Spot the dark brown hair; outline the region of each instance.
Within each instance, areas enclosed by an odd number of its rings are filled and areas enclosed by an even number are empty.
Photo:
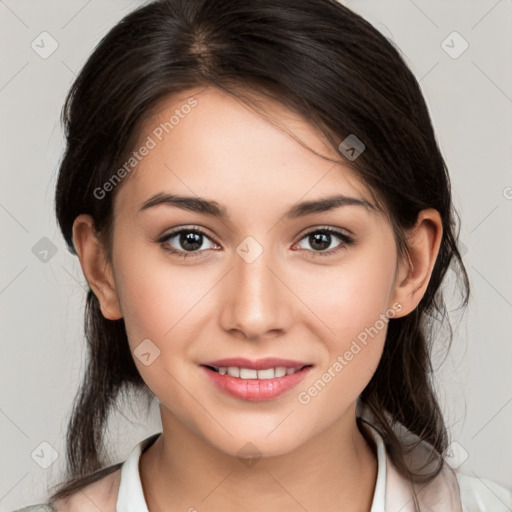
[[[256,97],[272,99],[304,116],[323,133],[335,149],[349,134],[355,134],[367,147],[355,161],[347,161],[374,195],[390,220],[400,256],[408,251],[403,231],[413,226],[421,209],[435,208],[442,218],[443,234],[440,250],[425,294],[415,310],[402,318],[390,318],[383,356],[373,377],[359,398],[375,415],[375,424],[384,437],[389,456],[400,472],[413,480],[430,479],[440,472],[443,462],[441,456],[433,470],[422,475],[411,472],[404,461],[405,446],[393,428],[398,421],[441,455],[447,445],[447,432],[432,384],[431,348],[435,323],[449,322],[440,286],[450,265],[462,283],[465,294],[461,305],[467,306],[470,285],[458,248],[450,181],[419,85],[395,47],[369,23],[334,0],[158,0],[139,8],[124,18],[103,38],[86,63],[69,92],[62,114],[67,144],[61,163],[56,192],[56,215],[66,243],[73,254],[72,225],[78,214],[90,214],[110,254],[113,200],[120,187],[98,200],[93,191],[108,181],[134,148],[142,125],[161,101],[173,94],[198,86],[214,85],[257,107]],[[89,288],[85,314],[85,332],[89,350],[87,366],[67,430],[67,479],[51,499],[66,497],[119,467],[120,463],[105,469],[103,438],[109,413],[116,405],[122,392],[139,391],[149,398],[153,396],[136,369],[129,347],[123,320],[111,321],[103,317],[96,297]],[[448,349],[453,335],[451,327],[445,344]]]

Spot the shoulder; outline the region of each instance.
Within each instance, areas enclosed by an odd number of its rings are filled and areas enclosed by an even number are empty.
[[[48,510],[48,512],[98,512],[98,510],[105,512],[115,512],[121,477],[121,470],[117,469],[104,477],[84,487],[71,496],[67,498],[56,500],[51,504],[53,508]],[[39,512],[39,510],[30,510],[26,512]],[[40,512],[47,512],[45,509]]]
[[[489,480],[477,477],[456,473],[458,483],[464,512],[510,512],[512,509],[512,494],[511,490]]]

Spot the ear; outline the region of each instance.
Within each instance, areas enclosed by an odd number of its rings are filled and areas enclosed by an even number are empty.
[[[393,298],[393,302],[401,304],[402,308],[398,317],[405,316],[416,308],[424,295],[428,285],[440,247],[443,233],[442,221],[438,211],[431,208],[423,210],[419,213],[415,226],[407,232],[406,241],[408,248],[408,254],[398,262]]]
[[[80,263],[83,272],[93,292],[99,300],[102,313],[105,318],[112,320],[123,318],[116,289],[114,277],[111,266],[107,259],[103,245],[96,235],[93,219],[90,215],[82,214],[75,218],[73,225],[73,241]]]

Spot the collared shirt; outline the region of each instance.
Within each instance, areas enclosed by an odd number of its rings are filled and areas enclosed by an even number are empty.
[[[428,484],[423,487],[415,488],[422,510],[433,512],[512,512],[512,495],[510,491],[491,481],[452,472],[448,467]],[[383,439],[375,427],[366,422],[367,430],[375,444],[377,455],[377,476],[371,508],[371,512],[415,512],[411,481],[399,474],[387,455]],[[121,468],[121,480],[115,512],[149,512],[144,495],[139,470],[140,455],[162,434],[158,433],[143,440],[135,446]],[[450,473],[454,476],[450,482]]]

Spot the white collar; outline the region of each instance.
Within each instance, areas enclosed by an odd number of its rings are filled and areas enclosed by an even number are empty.
[[[149,512],[144,496],[139,469],[139,462],[141,454],[162,434],[157,433],[150,436],[137,444],[133,449],[130,454],[121,467],[121,475],[120,484],[115,512]]]
[[[407,478],[401,475],[392,463],[386,452],[384,441],[377,429],[367,420],[363,419],[362,424],[375,443],[377,455],[377,478],[370,512],[415,512],[413,497],[413,486]],[[121,478],[115,512],[149,512],[144,495],[139,472],[139,462],[141,453],[153,443],[161,433],[156,433],[137,444],[121,467]],[[463,512],[460,497],[460,491],[454,472],[446,465],[438,475],[426,485],[415,484],[414,488],[422,509],[432,512]],[[426,446],[423,441],[412,453],[416,455],[419,460],[425,460]]]
[[[139,469],[139,462],[141,454],[154,442],[161,433],[156,433],[138,443],[133,449],[121,467],[121,478],[115,512],[149,512],[144,496]],[[374,440],[376,445],[378,466],[376,484],[371,508],[371,512],[390,512],[385,508],[386,496],[386,490],[387,458],[384,443],[379,433],[373,427],[367,429]],[[408,509],[403,508],[402,512],[408,512]]]

